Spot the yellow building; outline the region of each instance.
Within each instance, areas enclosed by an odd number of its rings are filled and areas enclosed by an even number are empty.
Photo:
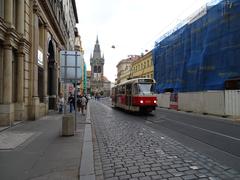
[[[117,65],[117,84],[121,83],[129,79],[130,77],[131,79],[131,71],[133,62],[137,61],[140,57],[141,56],[135,55],[129,55],[127,59],[124,59],[120,61]]]
[[[133,78],[141,77],[148,78],[153,78],[154,71],[152,70],[154,69],[153,66],[152,55],[152,51],[148,52],[148,53],[144,55],[136,61],[135,60],[132,64],[131,72],[130,73],[130,77]]]

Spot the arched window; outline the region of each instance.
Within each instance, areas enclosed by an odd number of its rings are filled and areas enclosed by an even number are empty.
[[[101,66],[98,66],[98,73],[101,73]]]
[[[94,73],[98,73],[98,71],[97,66],[94,66]]]

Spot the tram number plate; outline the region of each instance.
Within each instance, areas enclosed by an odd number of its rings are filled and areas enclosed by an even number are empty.
[[[147,103],[151,103],[151,101],[149,100],[144,101]]]

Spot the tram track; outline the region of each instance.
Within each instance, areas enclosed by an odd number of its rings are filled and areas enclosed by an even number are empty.
[[[236,137],[216,131],[211,130],[211,128],[207,129],[208,128],[203,128],[200,126],[190,124],[192,123],[187,123],[182,121],[178,119],[178,120],[166,117],[161,117],[156,119],[151,117],[145,116],[144,119],[145,121],[149,121],[153,123],[155,125],[166,128],[170,130],[175,131],[184,135],[192,138],[201,142],[217,148],[232,155],[236,156],[240,158],[240,150],[239,152],[240,146],[240,138]]]
[[[128,114],[134,119],[138,122],[144,123],[147,126],[153,128],[155,132],[159,131],[185,145],[216,160],[221,163],[240,170],[240,125],[233,122],[216,117],[204,116],[200,115],[181,112],[157,108],[153,113],[147,115],[141,114]],[[105,105],[109,106],[110,103],[107,101],[102,101]]]

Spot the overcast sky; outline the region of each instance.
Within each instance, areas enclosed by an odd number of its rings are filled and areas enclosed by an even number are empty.
[[[110,81],[114,82],[117,72],[116,66],[119,61],[126,58],[129,55],[139,55],[147,50],[151,50],[154,46],[154,42],[165,32],[173,28],[177,24],[195,12],[201,7],[211,0],[76,0],[79,22],[77,25],[81,38],[85,54],[84,53],[84,58],[87,65],[87,69],[90,70],[90,55],[93,51],[97,35],[99,40],[101,51],[105,58],[104,74]],[[111,48],[113,44],[116,48],[115,49]]]

